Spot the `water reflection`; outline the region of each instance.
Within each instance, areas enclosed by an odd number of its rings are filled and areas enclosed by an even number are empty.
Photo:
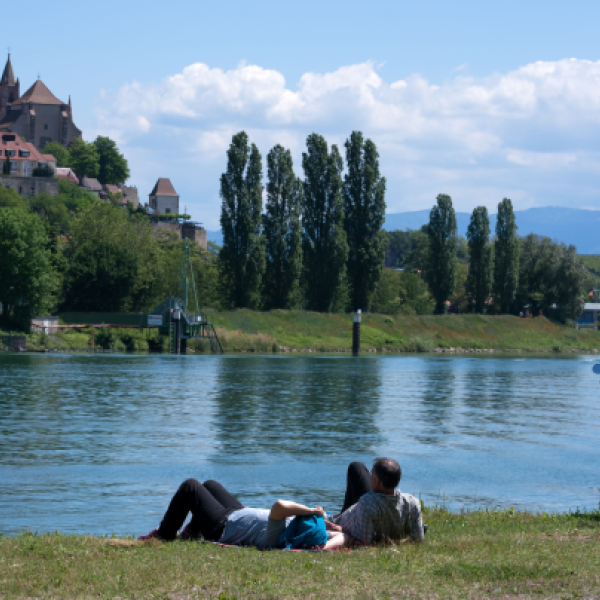
[[[213,460],[245,461],[248,454],[268,454],[297,456],[314,455],[333,455],[346,452],[367,453],[382,441],[376,421],[380,402],[381,376],[378,360],[360,361],[345,358],[337,359],[300,357],[294,360],[276,358],[232,359],[220,363],[217,392],[215,396],[216,412],[213,424],[219,443]]]

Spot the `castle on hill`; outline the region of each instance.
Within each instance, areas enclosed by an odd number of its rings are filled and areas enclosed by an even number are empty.
[[[24,139],[40,150],[44,149],[45,144],[49,142],[58,142],[67,148],[74,139],[82,137],[82,132],[74,125],[70,96],[68,104],[63,102],[54,96],[44,83],[39,78],[21,97],[19,79],[15,77],[9,54],[0,82],[0,133],[13,133]]]

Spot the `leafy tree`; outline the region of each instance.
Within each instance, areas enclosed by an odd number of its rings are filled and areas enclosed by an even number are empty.
[[[79,177],[90,177],[94,178],[98,176],[100,164],[99,161],[99,155],[96,146],[92,143],[88,143],[77,137],[71,144],[69,153],[70,157],[70,166]]]
[[[287,309],[296,306],[299,301],[299,280],[302,268],[302,233],[300,220],[302,201],[302,182],[294,174],[291,152],[277,144],[269,153],[267,158],[268,174],[266,213],[263,218],[266,243],[266,265],[264,283],[265,308]]]
[[[305,177],[303,184],[304,192],[304,201],[302,215],[303,237],[303,278],[305,286],[306,304],[309,310],[327,312],[337,309],[343,302],[343,294],[347,292],[346,279],[346,268],[348,252],[347,236],[344,227],[344,215],[341,172],[343,168],[342,158],[336,145],[332,145],[330,153],[325,138],[317,134],[310,134],[307,139],[307,152],[303,154],[303,166]]]
[[[405,257],[403,262],[405,270],[418,271],[426,271],[429,258],[429,237],[427,233],[428,225],[424,225],[420,230],[410,231],[410,247]]]
[[[494,246],[494,279],[493,290],[495,303],[502,312],[509,312],[511,308],[517,290],[519,274],[519,242],[516,221],[511,201],[505,197],[498,205],[498,210],[496,228],[496,240]]]
[[[379,174],[379,156],[375,144],[370,140],[363,141],[363,133],[355,131],[345,143],[347,169],[343,189],[345,218],[344,223],[349,250],[348,254],[347,273],[351,298],[351,309],[369,310],[371,297],[379,281],[383,269],[387,242],[385,234],[382,230],[386,209],[385,196],[386,180]]]
[[[93,143],[97,152],[99,161],[98,176],[98,180],[103,184],[114,184],[121,185],[125,183],[130,175],[127,161],[123,155],[119,152],[115,142],[107,137],[98,136]]]
[[[394,230],[390,232],[388,231],[384,232],[387,239],[387,244],[385,254],[385,267],[395,267],[399,268],[403,266],[405,257],[411,248],[411,231]]]
[[[491,294],[492,276],[492,260],[491,247],[489,241],[490,230],[488,213],[486,207],[476,207],[473,211],[467,233],[470,257],[466,287],[467,293],[473,304],[473,310],[477,313],[484,313],[485,303]]]
[[[262,187],[262,170],[260,153],[254,144],[249,147],[247,134],[243,131],[233,136],[227,155],[228,159],[227,170],[222,176],[220,194],[222,201],[221,216],[220,220],[223,233],[223,245],[219,254],[223,289],[231,306],[257,308],[260,301],[260,287],[265,265],[264,240],[261,235]]]
[[[17,208],[26,209],[26,203],[17,192],[10,188],[5,188],[0,185],[0,209],[5,208]]]
[[[88,209],[91,205],[99,203],[100,201],[97,196],[85,190],[73,182],[63,179],[58,180],[59,193],[56,197],[61,199],[70,213],[78,213]]]
[[[57,161],[57,167],[70,167],[70,157],[69,150],[62,145],[58,142],[47,142],[44,147],[43,152],[45,154],[49,154],[55,157]]]
[[[25,307],[28,317],[45,312],[52,307],[58,280],[53,264],[47,232],[43,220],[26,210],[18,208],[2,208],[0,212],[0,303],[3,308],[2,316],[6,319],[10,318],[11,314],[18,306]]]
[[[435,314],[443,314],[446,309],[446,302],[454,292],[456,281],[456,257],[457,243],[456,234],[457,228],[455,212],[452,206],[451,196],[440,194],[437,198],[437,204],[431,209],[430,220],[427,230],[429,241],[428,261],[426,275],[431,292],[435,300]]]
[[[73,310],[86,306],[86,310],[110,310],[103,305],[107,292],[93,286],[108,286],[115,295],[114,301],[108,301],[113,310],[126,310],[136,312],[150,310],[174,289],[165,288],[165,273],[169,273],[170,265],[164,263],[164,253],[148,219],[142,215],[130,216],[127,212],[108,203],[96,202],[73,217],[65,255],[68,265],[65,277],[65,292],[64,307]],[[93,273],[94,269],[100,269],[102,276],[94,285],[83,280],[85,273]],[[77,290],[77,281],[82,281],[83,290]],[[114,268],[114,279],[110,278],[109,268]],[[94,260],[86,258],[86,252],[91,252]],[[101,251],[106,253],[106,260],[102,259]],[[130,275],[130,282],[126,282],[126,274]],[[179,272],[177,263],[175,273]]]
[[[65,276],[66,298],[63,309],[78,311],[96,311],[115,312],[124,309],[126,299],[132,292],[137,271],[137,259],[128,249],[101,239],[94,238],[86,241],[76,247],[69,257],[69,268]]]
[[[69,230],[70,215],[65,203],[60,195],[52,196],[44,192],[36,196],[29,201],[29,207],[36,213],[41,216],[46,218],[51,228],[58,232],[65,233]]]
[[[418,274],[407,271],[399,272],[392,269],[384,269],[383,273],[373,297],[371,308],[373,312],[396,315],[431,314],[434,304],[426,282]]]
[[[572,245],[567,246],[561,243],[560,247],[559,258],[556,275],[557,285],[557,292],[556,303],[558,308],[557,316],[561,319],[578,317],[582,311],[585,300],[585,296],[581,285],[586,276],[584,264],[578,256],[576,247]]]

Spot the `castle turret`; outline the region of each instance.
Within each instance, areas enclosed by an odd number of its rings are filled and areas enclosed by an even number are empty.
[[[9,53],[4,70],[0,79],[0,122],[6,114],[8,105],[19,98],[20,94],[19,88],[20,88],[19,80],[15,78],[14,72]]]

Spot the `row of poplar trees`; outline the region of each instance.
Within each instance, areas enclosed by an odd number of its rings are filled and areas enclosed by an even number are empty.
[[[470,260],[466,288],[474,312],[483,313],[490,296],[493,296],[494,307],[504,314],[510,311],[517,292],[519,269],[519,239],[516,222],[511,200],[505,198],[498,205],[495,242],[492,248],[490,241],[490,225],[487,207],[476,207],[473,211],[467,232]],[[454,292],[456,281],[457,226],[455,213],[450,195],[439,194],[430,215],[430,222],[427,228],[429,240],[429,252],[426,278],[435,301],[435,312],[442,315],[446,309],[446,302]]]
[[[247,134],[243,131],[233,136],[227,155],[227,169],[221,178],[220,194],[222,201],[221,220],[223,243],[219,256],[223,294],[233,308],[285,309],[299,307],[322,312],[367,309],[383,270],[386,240],[382,227],[384,221],[386,180],[379,173],[379,157],[375,144],[355,131],[345,143],[347,170],[343,178],[344,162],[337,146],[328,147],[326,140],[319,134],[308,135],[306,152],[302,154],[303,181],[294,174],[291,152],[277,144],[267,155],[266,207],[263,215],[263,185],[262,158],[256,145],[250,144]]]

